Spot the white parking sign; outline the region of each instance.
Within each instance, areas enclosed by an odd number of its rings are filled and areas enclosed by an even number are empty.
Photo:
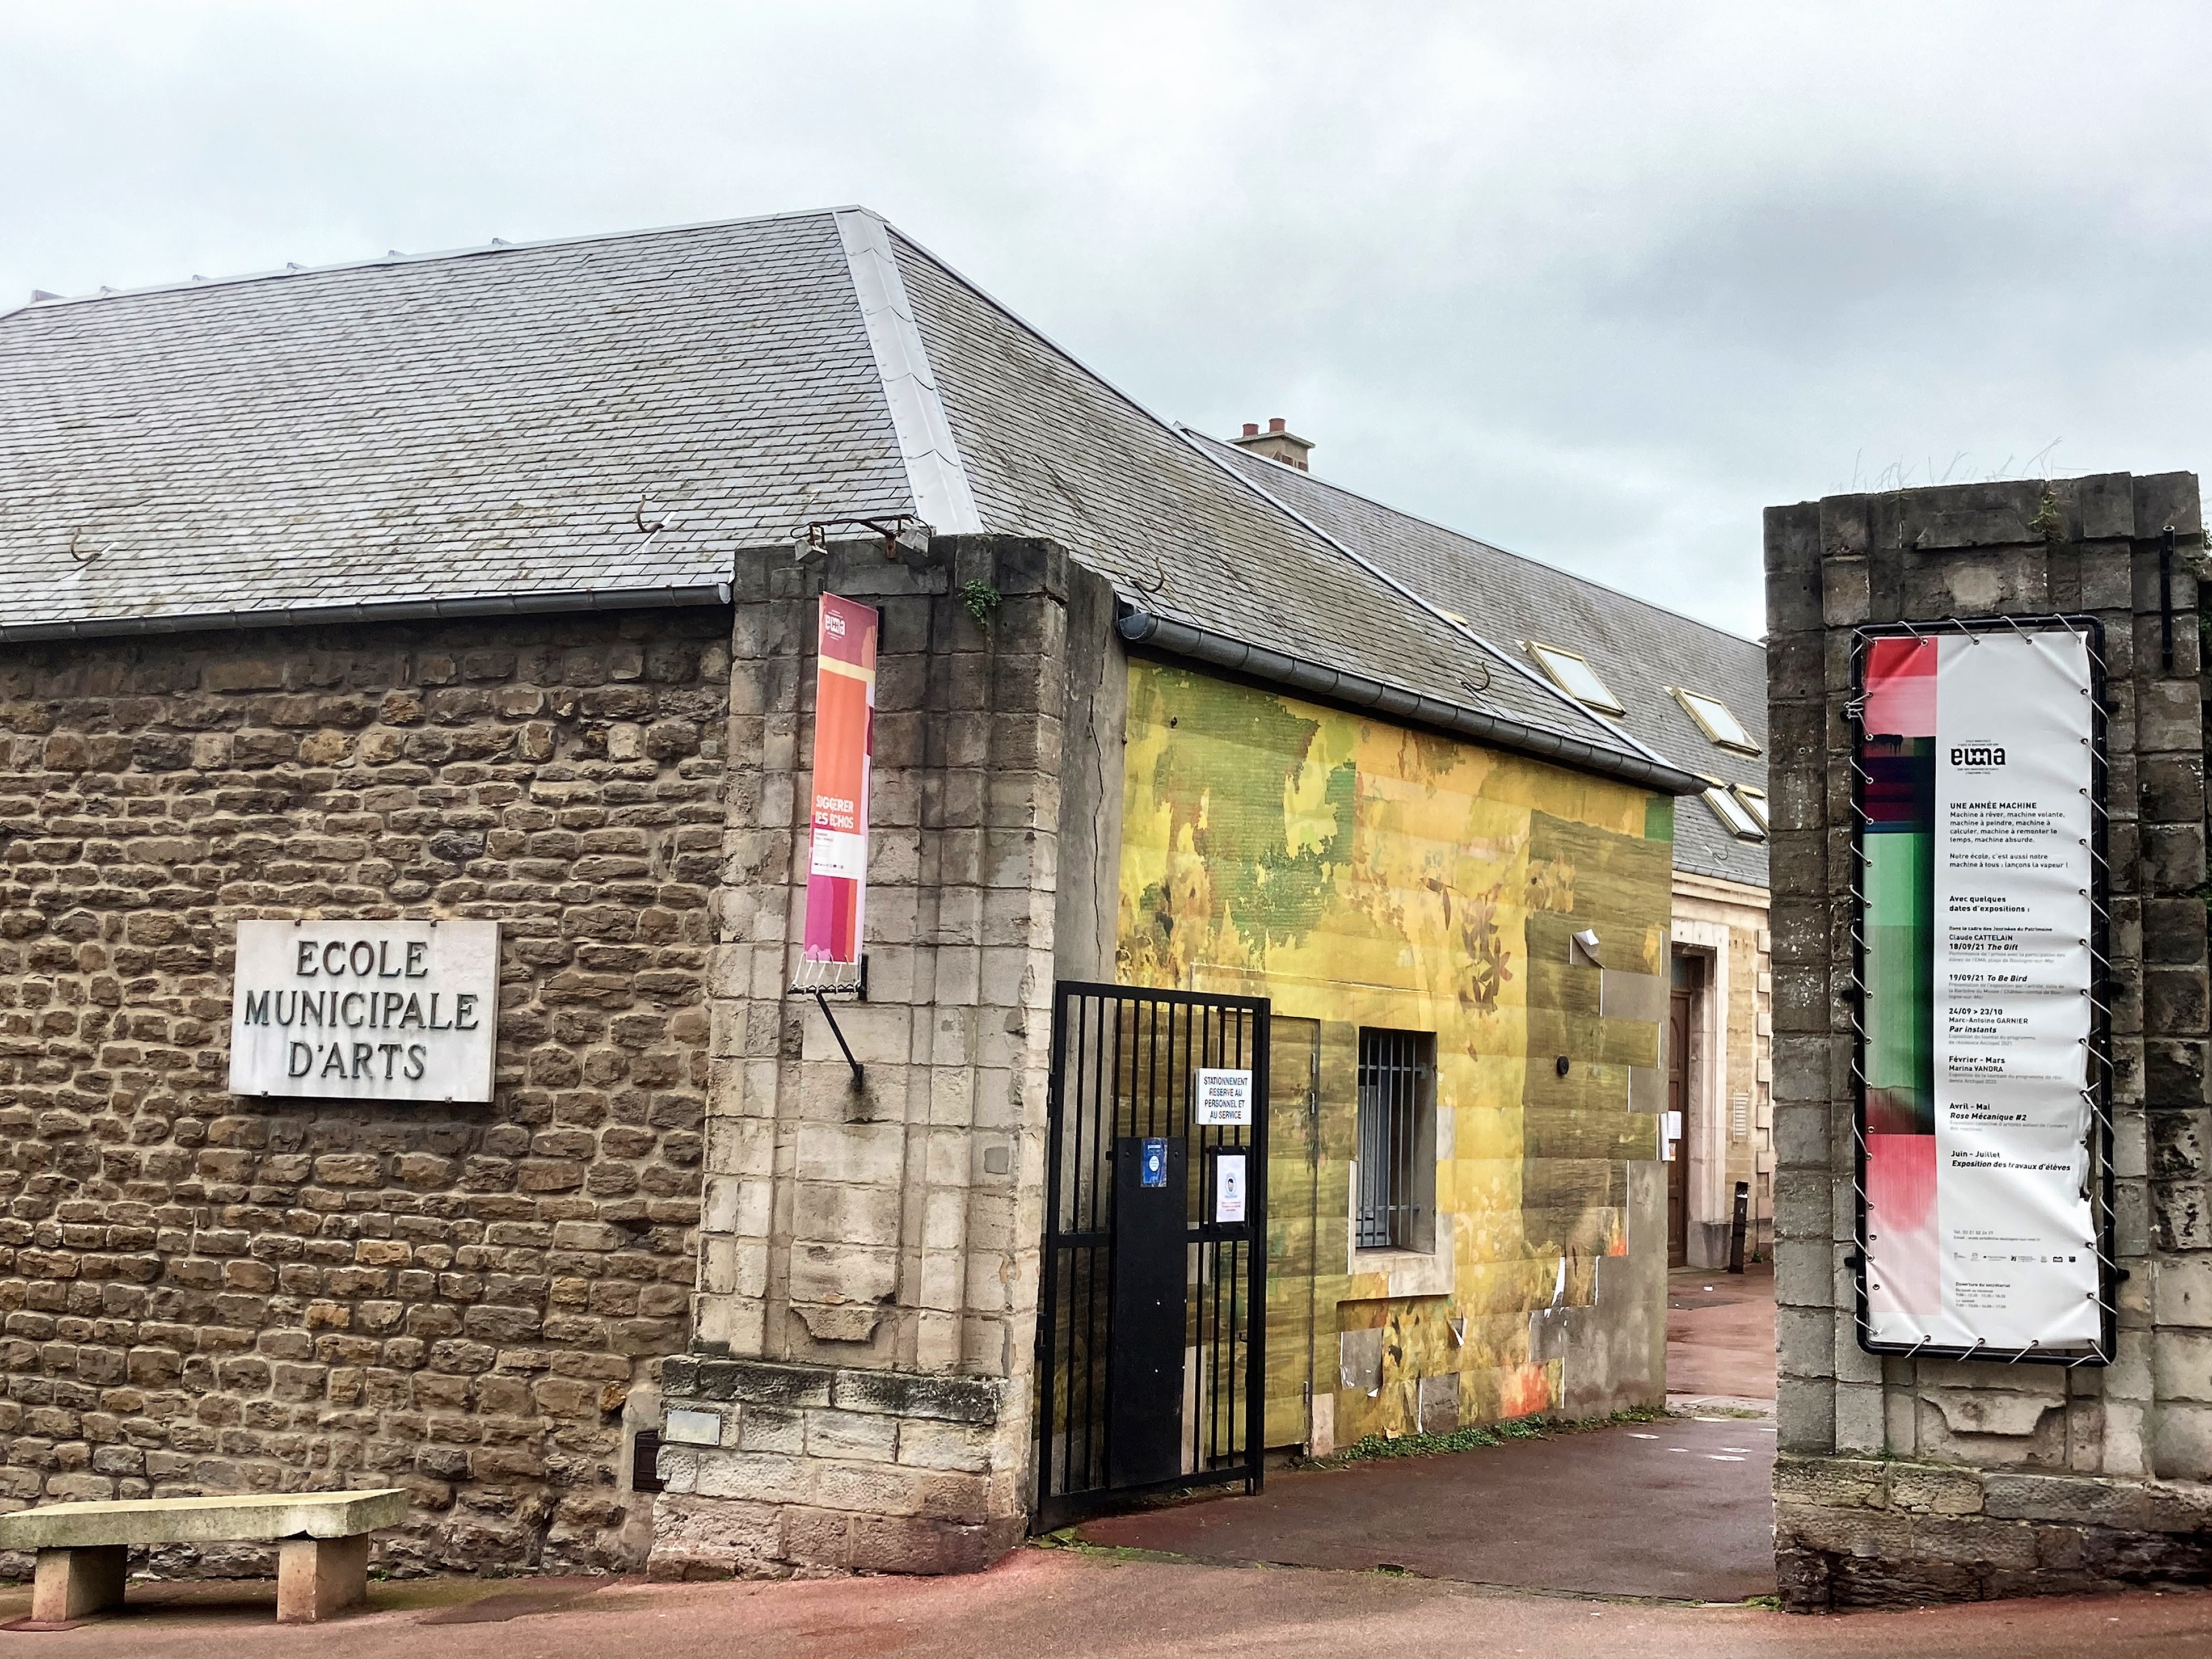
[[[1253,1121],[1253,1073],[1250,1070],[1201,1068],[1195,1073],[1196,1108],[1195,1121],[1200,1127],[1224,1127],[1249,1126]]]

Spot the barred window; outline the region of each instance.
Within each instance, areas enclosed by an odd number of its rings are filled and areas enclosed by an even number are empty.
[[[1426,1251],[1433,1247],[1436,1163],[1435,1040],[1434,1034],[1363,1027],[1358,1035],[1358,1165],[1355,1241],[1358,1249]]]

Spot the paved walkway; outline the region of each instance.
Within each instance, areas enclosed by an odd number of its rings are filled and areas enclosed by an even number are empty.
[[[1777,1392],[1773,1279],[1771,1264],[1753,1263],[1742,1276],[1710,1269],[1678,1269],[1669,1273],[1667,1357],[1669,1395],[1772,1401]]]
[[[741,1644],[746,1659],[931,1659],[1006,1650],[1066,1659],[1131,1659],[1150,1655],[1395,1656],[1407,1650],[1637,1659],[1702,1650],[1747,1658],[2072,1659],[2073,1655],[2212,1659],[2212,1597],[2191,1595],[2008,1604],[1908,1614],[1806,1620],[1740,1604],[1772,1589],[1768,1497],[1772,1420],[1707,1413],[1466,1453],[1273,1476],[1260,1499],[1220,1499],[1089,1523],[1097,1550],[1022,1550],[986,1576],[953,1580],[874,1579],[778,1584],[653,1585],[636,1579],[435,1580],[374,1584],[370,1610],[313,1630],[273,1625],[274,1584],[222,1583],[133,1586],[133,1609],[57,1634],[0,1633],[0,1659],[35,1651],[84,1659],[578,1659],[644,1645],[659,1659],[721,1659]],[[1773,1396],[1771,1276],[1689,1273],[1671,1276],[1668,1360],[1673,1395],[1759,1403]],[[0,1623],[28,1612],[28,1590],[0,1587]],[[1168,1552],[1183,1561],[1126,1559],[1128,1548]]]
[[[513,1583],[375,1584],[373,1611],[312,1628],[273,1625],[273,1586],[224,1584],[135,1589],[145,1609],[58,1633],[0,1634],[0,1655],[82,1659],[596,1659],[634,1651],[666,1659],[946,1659],[1007,1654],[1049,1659],[1397,1659],[1406,1654],[1527,1656],[1527,1659],[1678,1659],[1686,1653],[1740,1659],[2212,1659],[2212,1596],[2191,1594],[1996,1604],[1909,1613],[1805,1618],[1748,1607],[1658,1606],[1491,1591],[1446,1582],[1386,1576],[1115,1561],[1064,1551],[1022,1550],[986,1575],[956,1579],[656,1585],[622,1579],[551,1607],[462,1625],[424,1622],[434,1605],[518,1591]],[[18,1615],[28,1595],[0,1590],[0,1619]]]
[[[1770,1493],[1775,1439],[1771,1419],[1669,1419],[1462,1452],[1270,1475],[1261,1496],[1221,1498],[1091,1521],[1078,1529],[1084,1540],[1222,1563],[1261,1563],[1361,1571],[1394,1566],[1424,1577],[1580,1594],[1729,1602],[1775,1593]]]
[[[1396,1567],[1426,1577],[1567,1593],[1728,1602],[1774,1593],[1771,1498],[1774,1376],[1772,1274],[1762,1266],[1741,1276],[1690,1268],[1670,1274],[1668,1323],[1668,1388],[1676,1418],[1446,1455],[1272,1475],[1259,1498],[1219,1498],[1088,1522],[1079,1534],[1091,1544],[1162,1552],[1218,1564],[1261,1563],[1358,1571]],[[1764,1412],[1757,1420],[1720,1413]]]

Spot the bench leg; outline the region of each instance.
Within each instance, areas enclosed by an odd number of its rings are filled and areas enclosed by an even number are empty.
[[[127,1549],[122,1546],[42,1549],[37,1551],[31,1619],[39,1622],[63,1623],[123,1605],[127,1570]]]
[[[370,1539],[363,1534],[337,1539],[295,1538],[279,1540],[276,1620],[281,1623],[313,1622],[366,1600],[366,1575]]]

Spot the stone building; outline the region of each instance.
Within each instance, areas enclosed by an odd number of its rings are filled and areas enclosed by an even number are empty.
[[[2204,1229],[2207,1007],[2203,751],[2197,569],[2203,531],[2194,477],[2107,475],[1840,496],[1768,511],[1765,536],[1772,675],[1779,1400],[1776,1532],[1784,1602],[1800,1608],[1899,1604],[2203,1580],[2212,1464],[2212,1240]],[[2108,1346],[2063,1347],[2058,1364],[2026,1347],[1993,1358],[1869,1349],[1869,1279],[1857,1216],[1894,1230],[1894,1197],[1861,1181],[1858,1036],[1869,1016],[1854,933],[1854,755],[1876,732],[1856,676],[1859,629],[1932,630],[1952,620],[2056,617],[2094,622],[2100,637],[2105,964],[2089,990],[2111,1064],[2090,1104],[2110,1117],[2109,1142],[2087,1165],[2082,1201],[2110,1194],[2088,1297],[2109,1310]],[[1985,1261],[2050,1264],[2074,1256],[2005,1254]]]
[[[1273,1445],[1656,1400],[1663,1388],[1662,1030],[1676,947],[1675,800],[1709,782],[1575,698],[1369,547],[1255,483],[1249,461],[1157,421],[870,213],[850,210],[37,302],[0,318],[0,1501],[370,1483],[410,1490],[410,1525],[379,1544],[387,1566],[778,1571],[979,1565],[1032,1516],[1056,986],[1272,1004],[1261,1304],[1267,1362],[1244,1377]],[[496,1086],[488,1106],[234,1096],[226,1073],[235,923],[403,916],[501,922]],[[866,994],[835,1006],[792,994],[807,854],[815,599],[829,590],[880,611]],[[1386,1115],[1403,1152],[1382,1187],[1371,1137]],[[1407,1089],[1380,1104],[1382,1051]]]

